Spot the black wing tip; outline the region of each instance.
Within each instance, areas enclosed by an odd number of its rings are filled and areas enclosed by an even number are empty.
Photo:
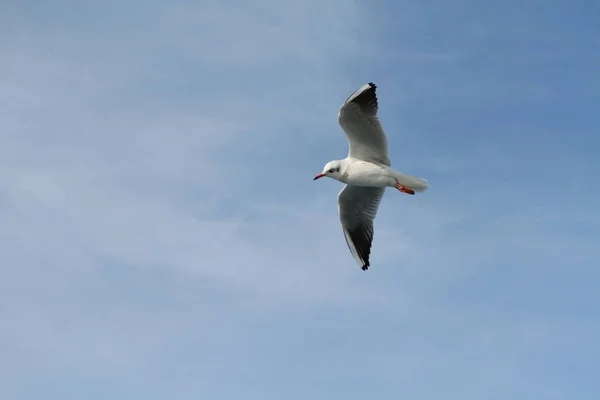
[[[376,83],[370,82],[366,85],[370,86],[366,88],[357,96],[357,98],[365,95],[366,94],[371,94],[376,95],[376,91],[377,87]]]
[[[355,102],[359,99],[369,95],[374,96],[376,97],[376,93],[377,85],[372,82],[366,83],[368,84],[362,86],[354,92],[346,99],[345,103]],[[364,87],[367,86],[366,88]]]
[[[363,225],[347,231],[353,246],[356,253],[357,259],[362,265],[361,270],[366,271],[370,265],[370,259],[371,249],[373,238],[373,234],[372,229],[370,230],[365,226]],[[347,243],[350,248],[350,243],[348,243],[348,238],[346,238]]]
[[[345,104],[354,103],[359,105],[362,111],[369,115],[376,115],[378,107],[378,101],[376,91],[377,85],[372,82],[369,82],[363,90],[359,92],[358,90],[348,97]]]

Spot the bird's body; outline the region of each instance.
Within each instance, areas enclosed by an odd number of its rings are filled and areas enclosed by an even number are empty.
[[[417,191],[424,191],[427,187],[427,183],[421,178],[416,178],[398,171],[386,165],[361,160],[349,157],[343,160],[339,160],[341,176],[338,180],[345,183],[357,186],[374,187],[396,187],[398,182],[403,186],[415,189]]]
[[[368,83],[357,90],[343,103],[338,115],[338,122],[345,132],[350,145],[348,158],[328,162],[321,173],[317,175],[315,179],[327,176],[347,184],[338,195],[338,207],[344,235],[349,248],[353,256],[361,266],[364,271],[370,266],[369,258],[373,237],[373,222],[386,187],[393,187],[404,193],[413,195],[417,192],[424,192],[428,187],[428,182],[422,178],[408,175],[391,168],[391,163],[388,157],[387,139],[377,116],[378,104],[376,94],[376,85]]]
[[[347,159],[347,168],[345,173],[343,176],[344,180],[343,182],[357,186],[376,187],[385,187],[393,185],[394,180],[391,176],[392,169],[383,164],[379,164],[348,157]]]

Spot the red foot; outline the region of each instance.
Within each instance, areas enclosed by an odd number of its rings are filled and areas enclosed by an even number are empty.
[[[415,191],[402,185],[398,182],[397,181],[396,187],[398,190],[402,192],[407,194],[414,195],[415,193]]]

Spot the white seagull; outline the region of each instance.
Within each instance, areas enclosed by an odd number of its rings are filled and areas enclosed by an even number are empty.
[[[324,177],[330,177],[346,184],[338,195],[338,210],[346,242],[352,255],[365,272],[370,265],[369,259],[373,238],[373,222],[386,187],[393,187],[404,193],[413,195],[417,192],[424,192],[429,186],[425,179],[407,175],[393,169],[388,156],[387,139],[377,115],[378,107],[375,84],[368,83],[356,90],[342,105],[338,114],[338,122],[344,131],[349,141],[349,153],[347,158],[328,162],[321,173],[316,176],[314,180]]]

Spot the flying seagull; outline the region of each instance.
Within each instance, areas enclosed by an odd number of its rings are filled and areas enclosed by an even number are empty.
[[[427,181],[423,178],[407,175],[392,168],[388,155],[387,139],[377,115],[378,103],[376,92],[377,86],[373,83],[367,83],[350,95],[340,108],[338,115],[338,122],[344,131],[349,141],[349,153],[346,159],[329,161],[321,172],[313,180],[323,177],[329,177],[346,184],[338,195],[338,205],[339,215],[346,242],[352,255],[365,272],[370,265],[369,259],[373,238],[373,222],[386,187],[393,187],[404,193],[412,195],[425,191],[428,187]]]

